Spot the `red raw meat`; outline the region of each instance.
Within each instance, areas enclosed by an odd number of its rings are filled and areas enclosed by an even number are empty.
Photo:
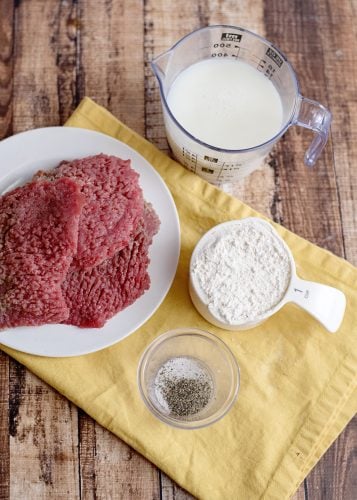
[[[150,287],[150,278],[147,272],[149,261],[148,250],[154,235],[158,230],[160,222],[153,208],[147,202],[145,206],[144,215],[134,237],[126,247],[99,265],[89,270],[78,270],[72,265],[63,285],[63,292],[71,313],[65,323],[84,327],[98,328],[103,326],[108,319],[131,304],[145,292]]]
[[[81,215],[79,227],[78,248],[73,264],[78,269],[89,269],[112,257],[116,253],[128,245],[132,239],[143,213],[143,207],[144,203],[141,189],[138,182],[138,174],[130,167],[130,160],[123,160],[117,157],[102,154],[62,163],[54,169],[49,171],[39,171],[34,178],[46,178],[52,180],[64,177],[73,178],[81,187],[81,191],[85,196],[86,202]]]
[[[80,215],[84,201],[77,183],[70,179],[61,179],[54,182],[43,181],[33,182],[9,192],[0,198],[0,328],[61,322],[68,317],[69,312],[61,290],[61,286],[77,249],[78,227]]]

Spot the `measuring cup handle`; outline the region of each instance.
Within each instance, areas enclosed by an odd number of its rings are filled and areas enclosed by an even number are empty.
[[[292,281],[289,291],[289,295],[288,300],[296,304],[311,314],[316,319],[331,333],[335,333],[339,328],[343,319],[346,306],[346,299],[344,293],[337,289],[329,286],[314,282],[303,280],[295,276]]]
[[[300,104],[297,115],[296,124],[311,130],[316,134],[305,154],[304,161],[308,167],[312,167],[320,155],[327,141],[332,117],[331,112],[318,102],[308,99],[302,96],[299,96]]]

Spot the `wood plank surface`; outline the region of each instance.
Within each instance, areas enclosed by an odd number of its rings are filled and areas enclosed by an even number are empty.
[[[63,124],[78,104],[83,94],[81,75],[79,70],[80,40],[80,33],[79,8],[78,3],[74,0],[69,1],[61,1],[57,8],[54,4],[53,8],[58,10],[54,22],[55,23],[52,44],[55,55],[58,107],[59,124]]]
[[[12,110],[13,88],[14,45],[14,6],[11,0],[5,0],[0,3],[0,91],[0,140],[12,134]]]
[[[326,23],[321,22],[319,27],[320,43],[324,46],[330,45],[330,50],[323,53],[324,76],[328,101],[333,113],[331,145],[339,201],[339,208],[342,226],[342,239],[344,246],[344,255],[352,264],[357,265],[357,181],[355,165],[357,156],[357,94],[356,90],[357,74],[357,27],[356,23],[357,7],[356,1],[338,3],[331,0],[325,2],[325,9],[318,1],[315,6],[317,16],[323,20],[329,16],[333,17],[332,29],[327,28]]]
[[[137,0],[122,2],[110,0],[101,3],[100,9],[97,2],[88,2],[83,0],[79,2],[79,12],[80,16],[77,23],[79,27],[80,46],[79,63],[81,78],[82,91],[93,98],[100,104],[110,109],[119,117],[139,133],[144,134],[144,80],[143,47],[143,3]]]
[[[10,419],[9,423],[10,439],[10,497],[15,499],[26,498],[26,492],[31,492],[31,498],[41,499],[56,498],[79,498],[78,465],[78,453],[77,411],[74,406],[17,363],[12,363],[10,373]]]
[[[12,134],[12,126],[13,71],[14,27],[14,6],[12,0],[0,2],[0,112],[0,140]],[[10,445],[9,422],[9,368],[11,361],[5,354],[0,351],[0,499],[7,499],[10,495]]]
[[[306,238],[357,264],[357,172],[355,166],[357,155],[357,2],[325,0],[301,2],[297,0],[236,1],[208,0],[169,2],[162,0],[34,0],[20,1],[0,0],[0,139],[26,129],[63,123],[84,95],[89,95],[163,150],[168,152],[157,83],[150,68],[150,61],[187,33],[199,27],[221,23],[243,26],[267,37],[286,53],[297,71],[303,94],[330,107],[334,115],[331,138],[315,169],[309,171],[303,164],[303,155],[311,139],[309,132],[295,127],[290,129],[258,171],[230,188],[234,195]],[[59,498],[108,499],[147,499],[182,500],[192,498],[151,464],[18,364],[0,352],[0,499],[54,499]],[[357,489],[356,476],[357,419],[351,422],[300,487],[293,500],[354,500]]]
[[[9,368],[10,360],[4,353],[0,352],[0,499],[6,499],[10,497],[10,445],[9,422]]]
[[[58,13],[59,6],[57,0],[51,0],[44,3],[40,0],[34,0],[30,2],[20,2],[15,11],[14,29],[15,33],[15,51],[13,89],[13,129],[14,133],[37,127],[54,125],[58,124],[59,112],[57,86],[57,75],[55,41],[57,31]]]

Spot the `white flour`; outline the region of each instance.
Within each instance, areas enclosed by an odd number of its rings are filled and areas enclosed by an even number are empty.
[[[278,304],[284,295],[290,281],[291,269],[288,253],[279,238],[262,223],[254,220],[247,220],[226,229],[206,245],[197,256],[193,264],[193,277],[207,297],[207,304],[210,311],[217,319],[229,324],[238,324],[257,319]]]

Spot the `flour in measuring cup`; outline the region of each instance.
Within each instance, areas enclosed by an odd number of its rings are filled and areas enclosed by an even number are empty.
[[[291,266],[288,253],[279,238],[260,221],[250,220],[242,221],[235,225],[231,225],[225,230],[218,234],[202,249],[193,262],[192,275],[207,298],[207,305],[211,313],[219,320],[232,325],[253,321],[266,314],[280,302],[283,297],[290,282]]]

